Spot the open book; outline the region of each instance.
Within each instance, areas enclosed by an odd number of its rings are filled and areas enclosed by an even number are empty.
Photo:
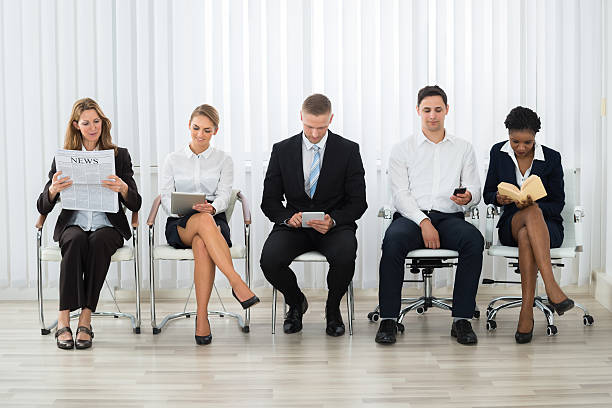
[[[498,183],[498,191],[500,195],[508,196],[515,201],[521,201],[526,200],[528,195],[529,195],[534,202],[541,198],[545,197],[547,193],[539,176],[535,175],[531,175],[524,181],[520,190],[515,185],[505,182]]]

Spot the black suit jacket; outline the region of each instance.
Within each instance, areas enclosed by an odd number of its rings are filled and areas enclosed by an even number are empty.
[[[539,175],[548,195],[536,202],[546,219],[557,222],[561,225],[563,220],[561,215],[565,202],[563,171],[559,152],[542,145],[545,161],[533,160],[531,174]],[[508,182],[518,187],[515,170],[515,165],[508,153],[500,151],[505,141],[496,144],[491,148],[489,166],[483,194],[485,203],[499,205],[496,200],[497,185],[501,182]],[[517,205],[512,203],[506,205],[498,223],[500,225],[518,211]]]
[[[116,213],[106,213],[109,221],[120,233],[126,240],[130,239],[132,235],[128,221],[121,204],[123,204],[129,209],[134,212],[140,209],[142,200],[140,195],[137,190],[137,186],[133,176],[134,173],[132,167],[131,158],[127,149],[119,147],[115,159],[115,169],[116,175],[122,179],[128,186],[127,200],[124,200],[121,194],[117,193],[119,204],[119,211]],[[61,193],[57,194],[54,201],[50,202],[48,190],[52,182],[52,178],[56,171],[56,165],[54,159],[49,174],[49,179],[38,199],[37,204],[37,208],[40,214],[45,215],[51,212],[60,197]],[[74,210],[65,210],[63,209],[58,217],[54,232],[53,239],[58,242],[62,233],[73,215]]]
[[[302,152],[302,133],[274,144],[266,173],[261,208],[265,215],[278,226],[298,212],[307,211],[321,211],[331,216],[336,221],[336,226],[347,225],[356,230],[357,226],[355,221],[361,217],[367,208],[365,187],[364,170],[359,150],[359,145],[329,131],[317,186],[312,200],[305,192]]]

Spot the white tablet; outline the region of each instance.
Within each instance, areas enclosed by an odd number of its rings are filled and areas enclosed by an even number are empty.
[[[320,221],[324,220],[324,212],[302,212],[302,227],[307,228],[313,228],[310,226],[306,223],[312,220],[320,220]]]
[[[205,194],[201,193],[193,193],[175,192],[171,192],[171,210],[172,214],[182,215],[186,214],[192,210],[193,205],[206,203],[206,198]]]

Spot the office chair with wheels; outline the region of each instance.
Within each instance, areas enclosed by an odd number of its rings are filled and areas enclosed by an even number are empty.
[[[564,239],[561,247],[550,250],[553,269],[564,267],[563,259],[577,258],[579,252],[583,251],[582,222],[584,215],[584,209],[577,205],[579,188],[580,169],[564,169],[565,195],[565,204],[562,213],[564,232]],[[496,224],[495,217],[500,215],[500,208],[490,204],[487,208],[485,243],[488,255],[503,257],[508,260],[508,266],[515,268],[515,272],[520,275],[518,260],[518,248],[499,245],[494,245]],[[503,296],[492,299],[489,303],[487,309],[487,330],[492,331],[497,328],[496,316],[499,311],[509,308],[521,307],[523,299],[519,296]],[[546,296],[539,296],[537,291],[538,285],[536,285],[536,296],[534,302],[534,306],[544,313],[547,323],[546,334],[550,336],[557,334],[558,329],[554,322],[553,314],[554,310],[550,307]],[[583,305],[575,302],[575,306],[583,311],[583,324],[588,327],[594,323],[594,319]],[[483,284],[507,283],[520,284],[520,281],[511,281],[487,279],[483,279]],[[500,305],[494,306],[498,302],[505,302]]]

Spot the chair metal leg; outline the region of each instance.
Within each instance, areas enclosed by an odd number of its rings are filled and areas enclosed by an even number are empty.
[[[353,335],[353,300],[352,281],[350,282],[347,294],[347,303],[348,319],[349,331],[349,335]]]
[[[246,249],[245,260],[245,275],[247,286],[251,289],[251,259],[250,250],[251,246],[250,241],[250,225],[246,224],[244,229],[245,233],[245,245]],[[250,331],[250,308],[245,310],[245,324],[242,330],[247,333]]]
[[[50,333],[52,329],[45,326],[44,315],[43,290],[42,285],[43,285],[42,268],[41,252],[42,248],[42,229],[37,229],[37,292],[39,315],[39,320],[41,335],[46,335]]]
[[[151,321],[152,331],[154,335],[159,333],[161,330],[157,325],[156,321],[155,300],[155,273],[154,248],[154,227],[152,224],[149,228],[149,270],[150,292],[150,307]]]
[[[272,307],[272,334],[275,334],[276,312],[277,300],[277,292],[276,288],[273,288]]]
[[[355,320],[354,305],[354,293],[353,286],[353,282],[352,280],[349,286],[350,295],[351,303],[350,305],[351,309],[352,320]]]
[[[133,241],[135,280],[136,307],[136,325],[133,330],[135,334],[140,334],[141,320],[141,305],[140,282],[140,263],[139,250],[138,231],[137,227],[133,229]]]

